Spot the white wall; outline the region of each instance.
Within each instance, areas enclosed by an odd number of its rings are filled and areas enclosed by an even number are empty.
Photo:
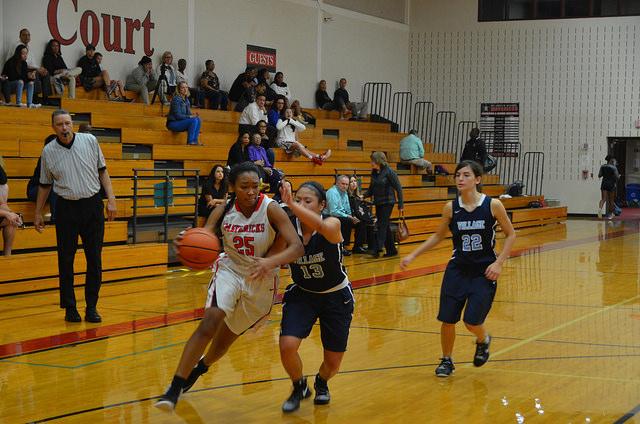
[[[417,97],[435,102],[437,110],[456,110],[458,120],[479,120],[479,107],[482,102],[520,102],[520,139],[524,151],[544,151],[546,156],[545,196],[560,199],[569,206],[569,213],[594,213],[599,196],[597,173],[606,153],[606,136],[640,136],[633,124],[640,114],[640,22],[637,17],[486,23],[477,23],[477,2],[468,0],[431,0],[411,3],[410,74],[410,88]],[[584,166],[595,176],[583,181],[581,173]],[[590,144],[586,152],[579,150],[584,143]]]
[[[396,24],[383,25],[371,22],[363,22],[348,16],[333,15],[333,20],[322,24],[322,77],[327,80],[328,91],[337,88],[335,84],[341,77],[347,78],[351,101],[362,97],[361,88],[365,82],[390,82],[394,91],[404,91],[408,88],[407,72],[408,42],[409,34],[404,25]]]
[[[344,76],[350,79],[349,88],[354,99],[360,98],[361,82],[384,79],[403,89],[407,86],[408,25],[388,21],[341,9],[312,0],[151,0],[109,0],[78,0],[78,12],[74,12],[72,0],[59,0],[59,25],[63,37],[69,37],[77,29],[84,10],[94,10],[102,24],[101,13],[142,20],[150,9],[155,28],[151,32],[151,46],[155,48],[154,59],[156,65],[163,50],[171,50],[175,59],[184,58],[188,61],[187,71],[193,80],[203,71],[205,59],[213,58],[224,89],[228,89],[232,81],[245,67],[246,43],[275,48],[277,52],[278,68],[285,73],[285,79],[295,96],[306,106],[313,106],[313,96],[318,79],[327,79],[331,88],[332,80]],[[19,29],[26,27],[30,29],[32,38],[30,54],[39,64],[47,41],[52,37],[47,26],[47,7],[52,0],[31,0],[9,1],[0,0],[3,7],[0,19],[0,36],[1,58],[6,57],[6,50],[15,48]],[[105,51],[101,39],[96,48],[104,55],[103,65],[114,77],[124,80],[143,55],[143,30],[135,33],[135,55]],[[73,66],[85,51],[79,33],[78,38],[72,45],[62,47],[63,56],[68,66]],[[324,13],[321,8],[329,11],[336,19],[328,24],[321,24]],[[124,44],[125,26],[123,21],[121,30]]]
[[[79,29],[82,14],[87,10],[93,10],[99,18],[100,30],[100,39],[96,46],[97,50],[104,55],[103,67],[109,70],[112,76],[123,80],[144,54],[142,29],[135,32],[133,37],[135,54],[107,52],[103,46],[102,13],[143,21],[147,13],[151,9],[151,20],[156,26],[151,31],[151,46],[156,48],[153,57],[155,64],[164,50],[170,50],[176,53],[187,50],[187,32],[182,28],[186,28],[187,16],[186,1],[166,0],[141,1],[113,0],[106,2],[99,0],[78,0],[78,12],[75,12],[71,0],[60,0],[58,10],[60,34],[68,39],[78,30],[77,39],[72,45],[62,46],[62,55],[68,67],[74,66],[85,51]],[[52,38],[47,22],[47,7],[50,1],[36,0],[5,1],[2,15],[4,39],[4,49],[2,57],[6,57],[8,50],[13,50],[17,44],[20,29],[26,27],[31,31],[30,55],[36,63],[40,63],[47,41]],[[123,49],[126,41],[124,20],[121,25]]]

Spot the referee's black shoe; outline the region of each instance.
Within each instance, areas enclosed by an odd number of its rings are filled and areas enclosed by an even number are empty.
[[[321,378],[319,374],[316,374],[315,379],[314,385],[315,395],[314,400],[314,404],[319,405],[324,405],[330,403],[330,393],[328,387],[327,381]]]
[[[488,360],[490,355],[489,351],[489,347],[491,342],[491,338],[489,334],[487,334],[483,342],[476,342],[476,348],[473,362],[474,366],[479,367],[485,364]]]
[[[300,402],[304,399],[311,397],[311,391],[308,387],[306,378],[303,377],[300,381],[293,383],[293,390],[291,394],[288,399],[284,402],[282,406],[282,410],[284,413],[288,413],[296,411],[300,406]]]
[[[101,317],[98,313],[96,309],[97,308],[87,308],[85,314],[85,321],[92,323],[98,323],[102,322],[102,318]]]
[[[71,308],[66,308],[65,319],[65,321],[70,322],[74,322],[74,323],[82,321],[81,317],[78,311],[75,307],[69,307]]]

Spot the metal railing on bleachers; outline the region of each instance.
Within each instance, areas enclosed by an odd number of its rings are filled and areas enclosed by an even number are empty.
[[[198,191],[200,170],[195,169],[170,168],[166,169],[133,168],[134,175],[133,178],[133,214],[132,219],[133,241],[134,245],[137,241],[139,209],[162,208],[161,217],[162,215],[164,233],[163,237],[165,244],[168,240],[169,218],[173,216],[193,216],[193,227],[197,227],[198,215]],[[193,180],[195,189],[193,194],[173,194],[173,182],[176,180],[184,180],[188,187],[190,180]],[[193,205],[193,213],[170,213],[169,210],[171,206],[190,206]],[[153,196],[153,205],[139,205],[140,196],[150,196]],[[162,180],[162,182],[155,184],[151,187],[140,187],[139,182],[146,180]],[[181,204],[174,203],[174,198],[186,199],[193,198],[193,203],[188,202]]]

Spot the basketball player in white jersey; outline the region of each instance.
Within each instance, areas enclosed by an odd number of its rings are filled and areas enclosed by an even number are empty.
[[[281,207],[259,191],[259,170],[252,162],[244,162],[231,169],[229,180],[233,193],[228,203],[217,207],[211,214],[204,227],[213,232],[217,228],[222,238],[224,250],[214,265],[214,274],[211,282],[203,319],[186,344],[174,377],[168,390],[160,397],[154,406],[167,411],[173,410],[181,393],[189,389],[200,375],[207,371],[209,366],[221,358],[236,339],[270,312],[277,284],[279,267],[295,260],[304,253],[304,249],[291,222]],[[277,233],[286,244],[286,248],[267,256]],[[211,340],[214,340],[205,356],[199,360]]]

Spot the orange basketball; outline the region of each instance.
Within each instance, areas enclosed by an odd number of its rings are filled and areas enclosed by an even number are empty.
[[[221,244],[217,237],[212,233],[202,228],[192,228],[185,231],[181,240],[176,242],[177,256],[182,264],[194,270],[201,270],[209,268],[217,258],[221,250]]]

